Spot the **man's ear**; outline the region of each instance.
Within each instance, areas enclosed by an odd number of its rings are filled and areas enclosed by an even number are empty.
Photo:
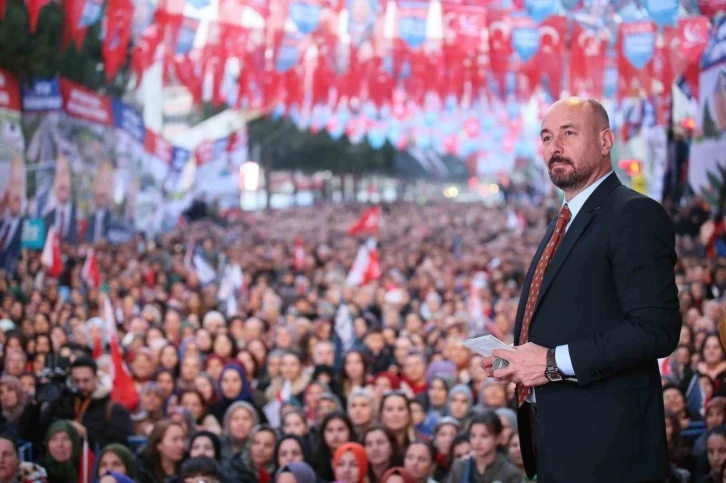
[[[599,143],[600,141],[601,151],[602,155],[609,155],[612,149],[614,142],[615,137],[613,132],[608,128],[601,131],[600,136]]]

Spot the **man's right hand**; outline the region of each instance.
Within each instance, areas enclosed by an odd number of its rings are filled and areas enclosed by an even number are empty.
[[[481,362],[481,366],[485,372],[485,376],[489,378],[493,377],[493,371],[494,373],[493,364],[494,358],[495,357],[492,356],[488,357],[483,357]]]

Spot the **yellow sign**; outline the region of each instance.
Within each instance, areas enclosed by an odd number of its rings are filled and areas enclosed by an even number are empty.
[[[632,189],[642,194],[646,194],[646,180],[644,175],[638,174],[632,178]]]

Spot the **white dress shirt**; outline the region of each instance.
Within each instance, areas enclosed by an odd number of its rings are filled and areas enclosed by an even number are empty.
[[[578,194],[570,201],[565,200],[563,205],[566,203],[571,213],[571,218],[565,229],[566,233],[578,214],[588,199],[601,183],[614,172],[610,171]],[[561,345],[555,348],[555,360],[558,368],[565,376],[572,377],[576,377],[571,359],[568,345]],[[528,401],[532,403],[536,402],[534,388]]]

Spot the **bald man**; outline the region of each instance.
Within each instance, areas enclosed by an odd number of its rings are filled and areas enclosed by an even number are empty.
[[[495,351],[493,356],[509,361],[508,367],[493,369],[494,358],[484,358],[482,365],[488,374],[501,382],[516,382],[520,444],[527,474],[542,483],[561,482],[615,483],[663,481],[669,474],[661,383],[657,360],[673,352],[678,342],[681,324],[674,266],[676,260],[674,228],[665,210],[656,202],[622,185],[612,170],[611,152],[614,140],[606,111],[597,101],[574,98],[557,101],[547,112],[540,126],[544,157],[552,184],[564,191],[565,199],[558,217],[552,221],[531,264],[521,295],[515,327],[516,352]]]

